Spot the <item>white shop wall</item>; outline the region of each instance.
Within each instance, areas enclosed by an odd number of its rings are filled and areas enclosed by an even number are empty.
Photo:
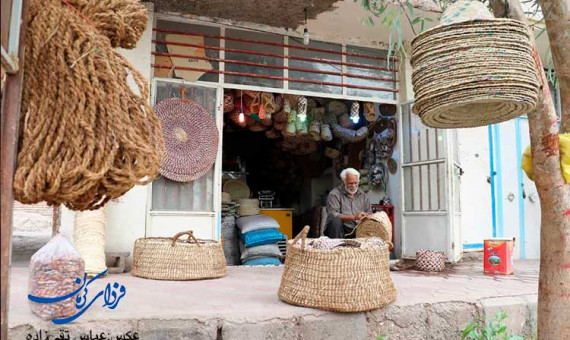
[[[112,252],[129,252],[131,253],[127,260],[127,267],[130,267],[132,260],[132,255],[135,239],[145,236],[145,227],[146,209],[148,190],[148,186],[136,186],[119,199],[109,202],[106,206],[106,243],[105,250]],[[148,24],[146,29],[136,47],[131,50],[118,49],[137,70],[142,73],[146,80],[150,83],[151,75],[151,51],[152,29],[154,17],[154,5],[151,3],[144,3],[148,11]],[[62,207],[61,220],[61,228],[67,236],[71,236],[73,228],[75,212]],[[134,82],[130,82],[133,89],[136,89]]]

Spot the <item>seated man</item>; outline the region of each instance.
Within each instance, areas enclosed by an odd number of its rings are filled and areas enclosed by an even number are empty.
[[[327,200],[327,223],[324,234],[330,238],[344,238],[353,231],[359,221],[368,216],[371,211],[371,205],[368,197],[359,187],[360,172],[352,168],[347,168],[341,172],[340,176],[344,184],[334,189],[329,193]],[[353,233],[350,237],[354,237]]]

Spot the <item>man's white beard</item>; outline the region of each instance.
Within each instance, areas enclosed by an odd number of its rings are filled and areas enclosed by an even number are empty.
[[[344,188],[346,189],[348,193],[353,194],[354,194],[358,191],[358,187],[354,188],[355,189],[350,189],[347,187]]]

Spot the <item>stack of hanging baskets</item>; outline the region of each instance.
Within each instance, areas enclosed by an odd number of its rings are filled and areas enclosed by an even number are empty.
[[[173,238],[157,237],[140,238],[135,241],[133,257],[133,265],[131,274],[138,277],[162,280],[193,280],[219,278],[226,275],[226,262],[222,246],[219,242],[211,240],[197,240],[191,231],[177,233]],[[188,235],[188,239],[183,241],[178,239],[184,235]]]
[[[538,79],[530,41],[529,31],[525,23],[510,19],[500,19],[492,17],[484,4],[476,1],[459,1],[448,8],[443,15],[440,25],[421,34],[412,41],[412,57],[411,62],[413,69],[412,81],[416,98],[414,112],[420,116],[425,125],[440,128],[457,128],[483,126],[508,120],[531,111],[536,105],[538,93]]]
[[[390,275],[389,262],[389,250],[387,244],[364,247],[348,247],[328,249],[322,249],[306,248],[304,244],[311,240],[306,239],[310,227],[306,226],[301,233],[292,240],[287,242],[287,254],[281,283],[278,293],[280,299],[290,304],[307,307],[339,312],[359,312],[371,310],[386,306],[396,299],[397,293]],[[359,243],[364,243],[365,239],[350,240]],[[302,244],[297,244],[300,239]]]

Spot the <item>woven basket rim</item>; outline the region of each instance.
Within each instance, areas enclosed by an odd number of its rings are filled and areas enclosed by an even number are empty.
[[[415,41],[440,30],[460,30],[464,26],[470,26],[486,24],[489,26],[495,25],[505,28],[505,23],[509,24],[513,23],[513,26],[526,27],[525,23],[518,20],[507,18],[494,18],[485,20],[481,19],[477,19],[444,25],[439,25],[435,27],[429,29],[425,31],[421,34],[413,38],[411,44],[413,45]]]
[[[297,242],[297,243],[293,245],[294,239],[288,240],[287,245],[297,250],[311,253],[332,254],[347,252],[351,252],[351,251],[356,253],[361,252],[370,252],[382,250],[385,248],[389,249],[389,245],[385,243],[380,237],[374,237],[384,242],[383,245],[378,245],[376,244],[365,247],[341,247],[329,249],[324,249],[308,248],[305,243],[305,248],[301,248],[301,242]],[[356,238],[350,240],[365,240],[371,238]],[[305,242],[316,239],[307,238]]]
[[[135,241],[136,242],[155,243],[162,243],[167,244],[165,243],[171,244],[173,239],[172,237],[143,237],[145,238],[140,238]],[[210,246],[208,245],[213,245],[220,244],[218,241],[210,239],[197,239],[197,240],[200,244],[200,246],[205,245]],[[190,242],[183,240],[178,239],[175,244],[192,245],[196,245],[196,243],[192,241]]]

